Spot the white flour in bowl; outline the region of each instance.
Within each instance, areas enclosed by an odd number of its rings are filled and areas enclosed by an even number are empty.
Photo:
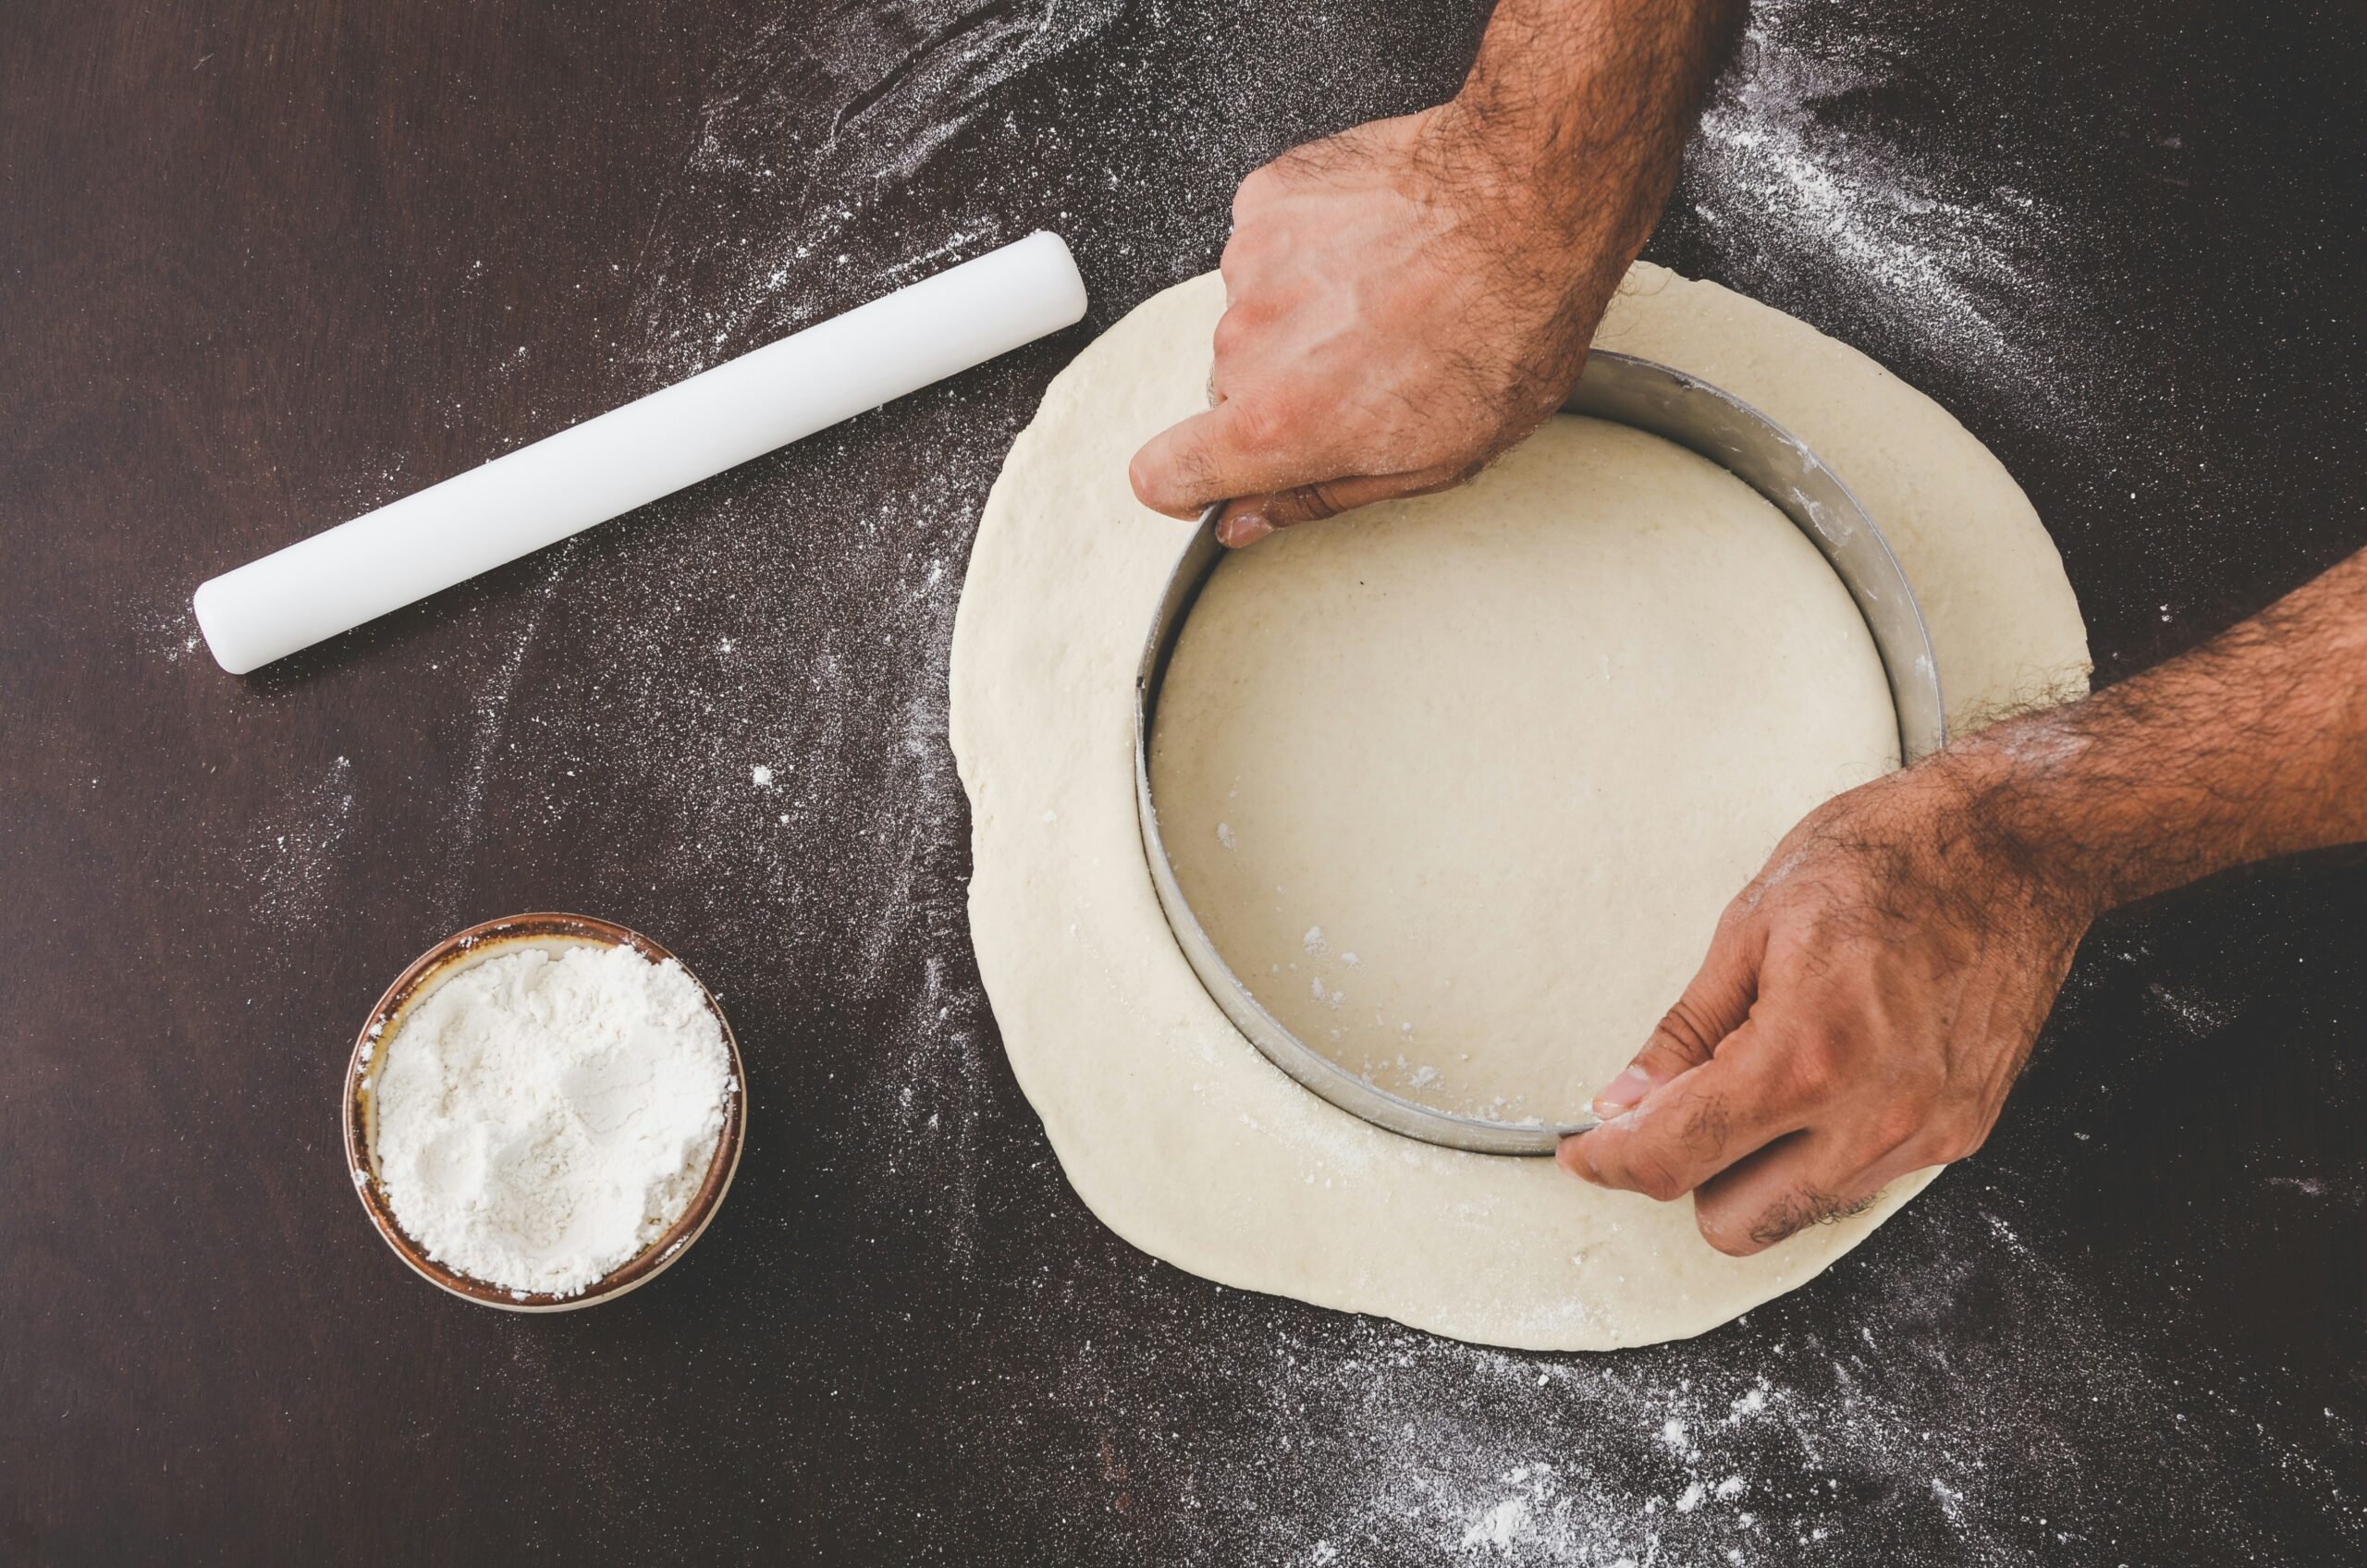
[[[737,1089],[721,1028],[697,984],[675,962],[654,963],[629,947],[522,948],[486,959],[449,977],[416,1005],[385,1046],[374,1083],[375,1165],[392,1211],[405,1231],[436,1263],[515,1292],[578,1293],[638,1255],[681,1218],[701,1185],[724,1124],[727,1097]]]

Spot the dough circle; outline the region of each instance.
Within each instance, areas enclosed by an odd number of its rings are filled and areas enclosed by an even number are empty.
[[[1202,406],[1221,284],[1209,275],[1154,296],[1089,347],[1053,383],[989,496],[972,556],[952,645],[950,734],[973,814],[972,927],[976,956],[1013,1069],[1072,1183],[1097,1216],[1143,1250],[1219,1282],[1394,1319],[1454,1338],[1534,1350],[1604,1349],[1696,1335],[1808,1280],[1861,1241],[1935,1173],[1902,1179],[1870,1209],[1744,1260],[1719,1256],[1698,1239],[1688,1208],[1584,1188],[1542,1160],[1464,1155],[1410,1142],[1338,1111],[1285,1078],[1229,1026],[1173,946],[1144,865],[1132,794],[1131,686],[1142,639],[1188,525],[1148,513],[1130,495],[1125,463],[1143,439]],[[2011,476],[1951,415],[1860,354],[1754,300],[1638,263],[1607,312],[1597,344],[1678,367],[1740,396],[1799,435],[1842,475],[1882,525],[1923,603],[1956,729],[2083,687],[2088,663],[2083,626],[2054,546]]]
[[[1295,1036],[1348,1069],[1417,1102],[1496,1121],[1575,1121],[1687,983],[1722,909],[1806,810],[1897,765],[1897,725],[1878,651],[1846,588],[1805,534],[1769,502],[1710,460],[1628,425],[1557,417],[1469,485],[1296,529],[1222,560],[1185,621],[1160,693],[1151,752],[1154,797],[1181,887],[1228,965]]]

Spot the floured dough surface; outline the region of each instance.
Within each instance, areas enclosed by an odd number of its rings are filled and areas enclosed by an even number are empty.
[[[1560,416],[1468,486],[1295,529],[1223,559],[1186,620],[1159,697],[1151,754],[1154,795],[1180,884],[1219,950],[1263,1004],[1300,1039],[1385,1088],[1444,1109],[1502,1121],[1569,1121],[1629,1059],[1697,965],[1719,912],[1808,808],[1897,765],[1896,722],[1876,648],[1845,589],[1813,545],[1772,504],[1709,460],[1632,426]]]
[[[1134,668],[1160,591],[1191,527],[1141,508],[1127,487],[1125,463],[1144,439],[1202,406],[1222,288],[1209,276],[1154,296],[1090,347],[1054,382],[990,495],[969,567],[951,657],[951,738],[974,814],[972,926],[977,958],[1011,1062],[1073,1184],[1099,1218],[1143,1249],[1204,1277],[1486,1342],[1537,1349],[1603,1349],[1697,1334],[1809,1279],[1862,1240],[1931,1176],[1904,1179],[1874,1208],[1740,1261],[1700,1243],[1688,1208],[1584,1187],[1542,1160],[1457,1154],[1404,1140],[1332,1109],[1279,1072],[1232,1029],[1173,945],[1149,881],[1134,816],[1131,733]],[[1607,313],[1599,345],[1676,366],[1740,396],[1803,436],[1851,485],[1887,534],[1926,609],[1955,727],[2085,679],[2085,634],[2054,547],[2011,477],[1953,418],[1861,355],[1755,301],[1639,263]],[[1707,946],[1703,928],[1679,969]]]

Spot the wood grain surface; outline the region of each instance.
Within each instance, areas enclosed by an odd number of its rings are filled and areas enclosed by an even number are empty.
[[[943,737],[946,653],[969,539],[1001,455],[1057,367],[1131,304],[1215,261],[1233,182],[1285,145],[1451,92],[1483,19],[1478,4],[1211,0],[639,0],[563,5],[509,0],[11,0],[0,14],[0,1562],[445,1562],[533,1560],[1073,1562],[2337,1562],[2366,1552],[2367,864],[2339,854],[2216,882],[2098,929],[1996,1139],[1823,1280],[1699,1341],[1601,1358],[1506,1355],[1210,1285],[1150,1261],[1102,1230],[1072,1194],[1002,1059],[965,936],[966,814]],[[2061,544],[2107,680],[2185,648],[2366,542],[2367,43],[2352,3],[1761,0],[1756,38],[1712,114],[1651,256],[1749,291],[1869,351],[1954,409],[2016,472]],[[720,993],[746,1053],[752,1119],[733,1197],[693,1256],[647,1290],[595,1311],[523,1321],[443,1297],[390,1257],[355,1202],[338,1148],[338,1083],[353,1028],[409,959],[460,925],[527,908],[583,909],[652,933]],[[202,578],[917,276],[1038,226],[1070,236],[1095,293],[1086,325],[244,680],[195,645],[187,596]]]

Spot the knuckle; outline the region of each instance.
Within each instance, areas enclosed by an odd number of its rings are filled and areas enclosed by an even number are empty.
[[[1289,493],[1294,521],[1316,521],[1331,517],[1346,508],[1336,484],[1317,483],[1296,487]]]
[[[1927,1104],[1919,1099],[1901,1098],[1889,1101],[1875,1111],[1868,1123],[1867,1135],[1878,1157],[1901,1149],[1926,1133],[1931,1126],[1931,1116]]]
[[[1847,1081],[1840,1042],[1832,1035],[1818,1033],[1797,1036],[1790,1045],[1785,1062],[1790,1090],[1798,1103],[1809,1106],[1827,1104],[1842,1093]]]
[[[1288,447],[1295,443],[1303,431],[1303,423],[1295,407],[1289,402],[1269,398],[1238,398],[1229,401],[1234,430],[1242,446],[1256,448]]]
[[[1932,1163],[1950,1164],[1969,1158],[1978,1152],[1986,1141],[1988,1129],[1965,1120],[1948,1119],[1933,1128],[1926,1145]]]
[[[1753,1227],[1742,1218],[1723,1207],[1697,1206],[1696,1225],[1704,1241],[1717,1252],[1732,1257],[1747,1257],[1761,1250],[1764,1244],[1758,1239]]]
[[[1734,1113],[1724,1099],[1708,1096],[1696,1096],[1683,1110],[1681,1130],[1678,1134],[1681,1147],[1697,1158],[1708,1159],[1716,1158],[1735,1134]]]
[[[1658,1202],[1669,1202],[1684,1194],[1689,1188],[1673,1159],[1661,1150],[1647,1145],[1632,1152],[1628,1161],[1628,1173],[1636,1191]]]
[[[1222,249],[1218,269],[1231,297],[1238,297],[1263,256],[1264,246],[1257,229],[1236,227]]]
[[[1238,353],[1252,328],[1244,312],[1236,309],[1230,309],[1220,318],[1213,334],[1213,349],[1219,359],[1229,358]]]
[[[1688,997],[1679,998],[1662,1018],[1646,1047],[1648,1053],[1657,1049],[1690,1061],[1699,1060],[1711,1055],[1717,1041],[1696,1002]]]
[[[1236,227],[1245,224],[1272,196],[1274,188],[1280,181],[1269,166],[1255,170],[1244,178],[1236,189],[1231,206],[1232,216]]]
[[[1286,528],[1320,516],[1312,486],[1295,486],[1274,493],[1268,497],[1261,508],[1268,523],[1275,528]]]

